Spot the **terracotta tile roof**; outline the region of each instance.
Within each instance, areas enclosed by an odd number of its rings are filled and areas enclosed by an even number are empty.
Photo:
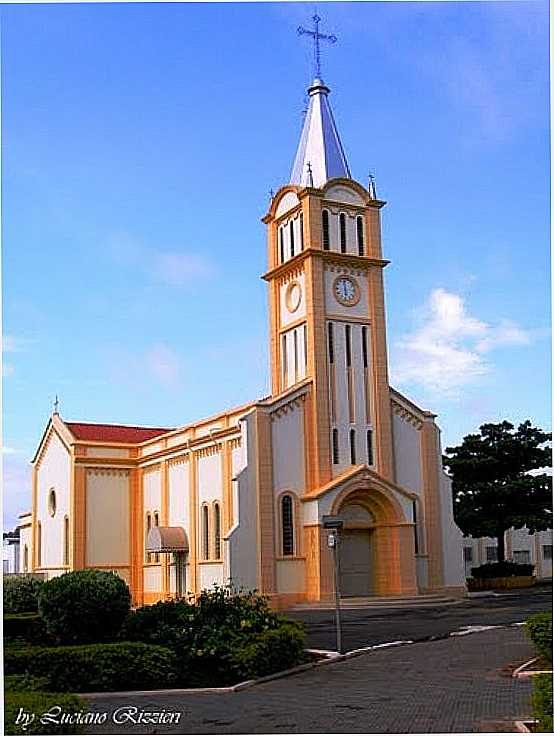
[[[76,439],[86,441],[118,442],[121,443],[139,443],[156,437],[171,431],[173,431],[169,428],[156,428],[106,424],[98,424],[71,422],[64,422]]]

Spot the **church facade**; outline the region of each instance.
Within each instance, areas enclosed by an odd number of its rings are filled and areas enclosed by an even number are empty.
[[[344,524],[340,537],[340,586],[343,596],[414,595],[431,592],[462,592],[465,581],[461,534],[453,520],[450,482],[442,470],[440,433],[433,413],[422,409],[389,385],[383,271],[388,262],[383,258],[380,223],[382,206],[372,182],[368,189],[352,179],[328,100],[329,88],[317,77],[308,90],[309,106],[289,183],[274,195],[264,219],[268,237],[268,267],[264,277],[268,288],[272,395],[179,428],[152,428],[65,421],[54,411],[33,460],[32,510],[21,517],[21,570],[53,576],[69,570],[95,568],[115,571],[128,582],[135,604],[145,604],[186,592],[195,594],[218,583],[260,590],[278,609],[301,602],[326,600],[333,596],[332,555],[322,517],[338,515]]]

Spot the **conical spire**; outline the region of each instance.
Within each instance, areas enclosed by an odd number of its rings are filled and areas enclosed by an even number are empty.
[[[298,149],[291,174],[290,183],[295,185],[321,187],[330,179],[336,177],[351,178],[350,171],[329,104],[327,97],[330,91],[321,79],[316,78],[308,89],[309,98],[309,106],[306,115]],[[307,170],[310,163],[311,176]]]

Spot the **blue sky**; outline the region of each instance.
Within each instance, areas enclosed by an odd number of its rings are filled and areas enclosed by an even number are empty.
[[[21,5],[2,6],[2,203],[5,521],[9,526],[29,503],[29,462],[58,393],[64,418],[172,427],[269,393],[266,288],[259,277],[266,267],[265,215],[269,191],[287,182],[300,132],[305,91],[311,75],[309,42],[295,34],[298,24],[308,24],[315,7],[308,3]],[[544,2],[328,3],[319,4],[323,30],[338,35],[338,43],[324,51],[323,74],[332,91],[330,100],[354,177],[365,184],[369,170],[375,173],[379,195],[389,203],[382,212],[386,277],[391,382],[419,404],[440,414],[444,444],[454,443],[485,421],[530,419],[550,429],[549,138],[548,4]]]

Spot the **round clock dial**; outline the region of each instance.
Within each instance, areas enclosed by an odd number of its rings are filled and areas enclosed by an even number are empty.
[[[296,281],[292,281],[289,285],[287,289],[285,298],[286,304],[288,311],[292,313],[296,311],[300,305],[302,294],[300,284]]]
[[[341,276],[336,279],[334,283],[334,293],[338,301],[345,306],[352,306],[358,302],[360,297],[358,284],[352,278],[345,276]]]

